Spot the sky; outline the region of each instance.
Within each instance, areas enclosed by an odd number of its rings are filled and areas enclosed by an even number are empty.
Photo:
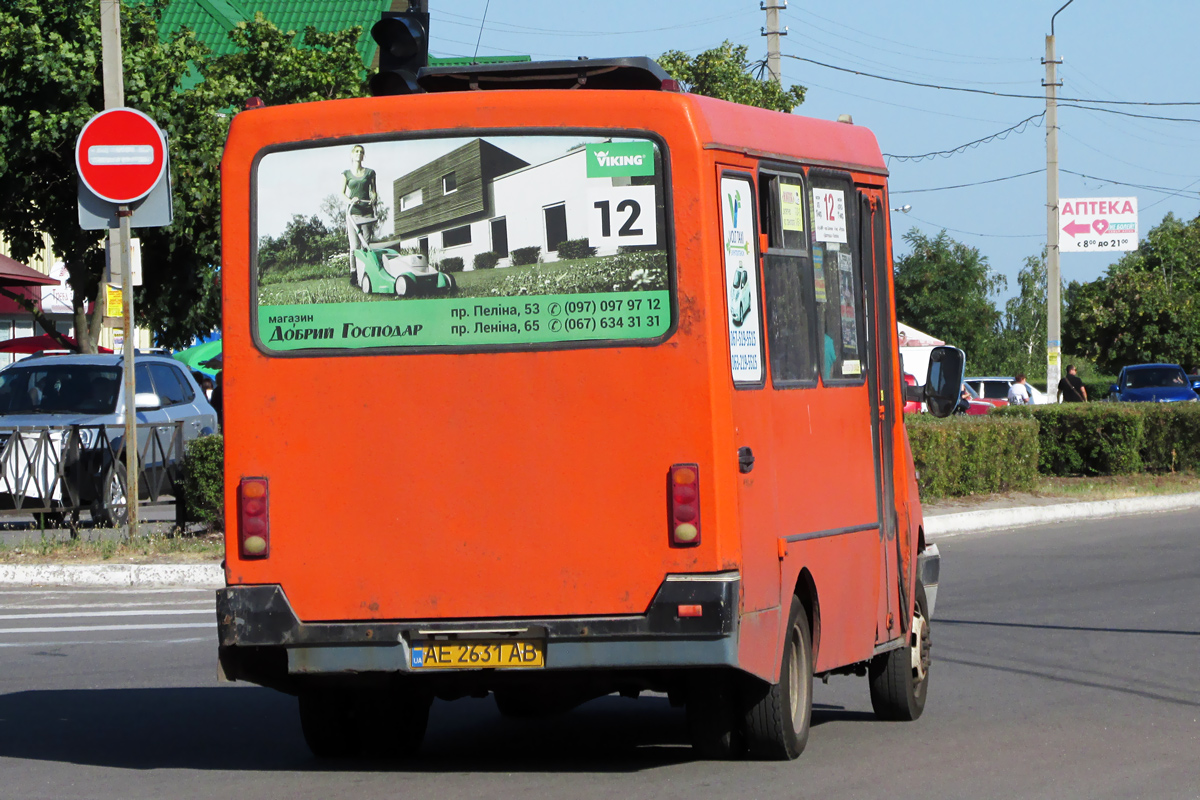
[[[1026,257],[1039,255],[1047,240],[1043,59],[1052,16],[1067,0],[930,0],[902,3],[873,0],[791,0],[779,16],[789,35],[781,39],[783,83],[808,87],[805,101],[794,113],[828,120],[850,113],[855,123],[872,129],[888,159],[893,207],[912,206],[907,213],[893,212],[896,258],[911,251],[900,235],[912,228],[932,237],[944,228],[953,239],[977,248],[1009,286],[996,300],[1000,306],[1017,291],[1016,277]],[[1200,138],[1200,1],[1162,0],[1141,3],[1106,0],[1074,0],[1055,20],[1061,98],[1077,98],[1085,102],[1059,101],[1060,198],[1137,197],[1141,237],[1170,213],[1188,221],[1200,213]],[[765,14],[757,2],[702,0],[656,3],[610,0],[602,5],[577,1],[429,0],[431,56],[530,54],[535,60],[585,57],[656,56],[673,49],[696,54],[726,41],[748,46],[752,62],[766,57]],[[1063,281],[1090,281],[1102,276],[1120,254],[1063,253],[1061,259]],[[948,155],[921,159],[898,158],[952,150],[1008,130],[1007,134]],[[1189,102],[1194,105],[1109,105],[1098,101]],[[1099,110],[1190,120],[1144,119]],[[910,86],[900,80],[946,88]],[[1025,95],[1012,99],[986,93]]]

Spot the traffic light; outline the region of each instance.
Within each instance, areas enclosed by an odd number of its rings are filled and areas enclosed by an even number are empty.
[[[379,72],[371,77],[369,83],[370,90],[373,96],[411,94],[421,92],[416,81],[418,70],[428,64],[428,47],[429,13],[409,11],[405,12],[384,12],[383,17],[371,28],[371,35],[379,46]]]

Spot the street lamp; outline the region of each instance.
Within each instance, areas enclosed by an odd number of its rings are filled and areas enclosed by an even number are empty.
[[[1054,29],[1055,17],[1075,0],[1069,0],[1051,17],[1051,32],[1046,38],[1046,55],[1043,61],[1046,68],[1044,83],[1046,96],[1047,200],[1047,387],[1056,387],[1060,378],[1061,337],[1061,290],[1059,236],[1058,180],[1059,176],[1057,138],[1058,131],[1056,91],[1059,84],[1056,77],[1056,66]]]
[[[909,204],[902,205],[904,206],[890,209],[894,212],[907,213],[911,210],[912,206]]]

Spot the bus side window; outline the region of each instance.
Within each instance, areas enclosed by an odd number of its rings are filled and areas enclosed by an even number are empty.
[[[814,170],[810,173],[812,222],[812,253],[815,281],[816,323],[818,334],[822,382],[859,383],[864,379],[866,365],[863,326],[862,257],[860,251],[859,222],[854,192],[847,177],[825,170]]]
[[[817,379],[817,352],[815,346],[815,318],[812,264],[807,245],[804,183],[800,173],[759,171],[760,218],[769,243],[764,258],[765,313],[772,379],[774,387],[813,386]]]

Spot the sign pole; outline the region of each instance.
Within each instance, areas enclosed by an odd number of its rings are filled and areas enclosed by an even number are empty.
[[[139,490],[138,445],[136,418],[136,405],[134,303],[131,255],[130,207],[121,204],[118,208],[120,268],[123,295],[122,302],[124,340],[123,344],[124,362],[126,484],[126,504],[128,511],[128,538],[132,539],[138,528],[138,504]]]
[[[118,206],[117,251],[119,255],[123,297],[125,405],[126,505],[128,512],[127,538],[133,539],[137,531],[138,490],[137,439],[135,393],[133,315],[133,294],[130,251],[130,208],[126,203]],[[106,109],[124,107],[123,66],[120,26],[121,0],[101,0],[100,11],[104,100]]]

